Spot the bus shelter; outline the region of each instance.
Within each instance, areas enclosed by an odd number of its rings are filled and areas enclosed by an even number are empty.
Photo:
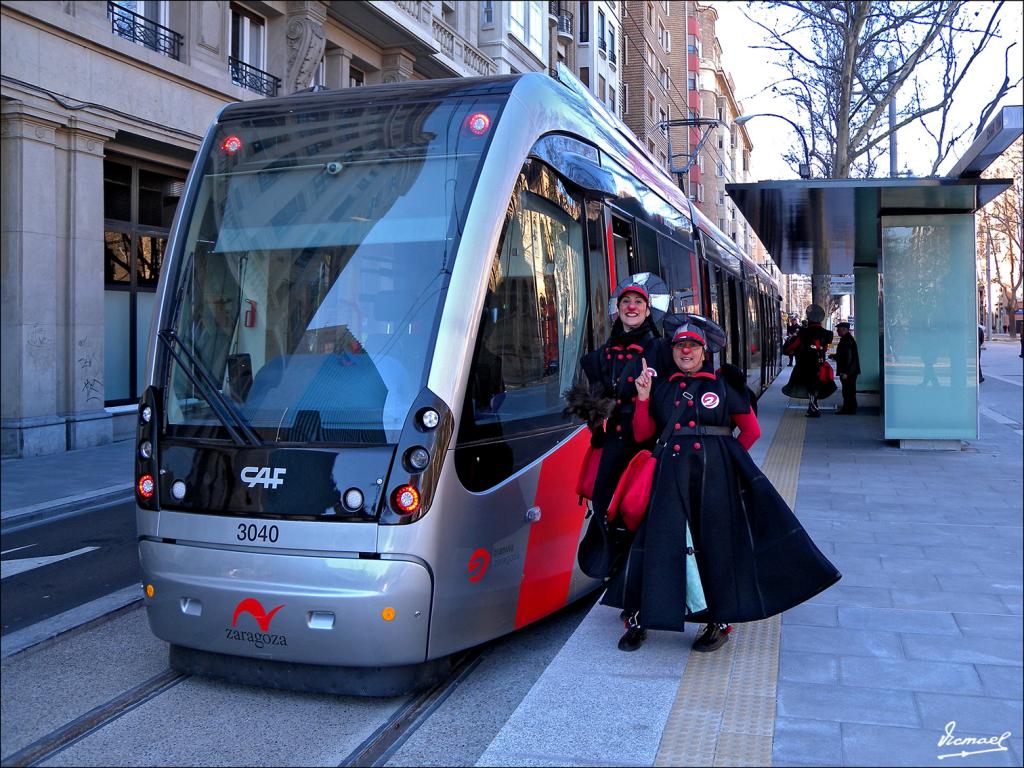
[[[857,387],[880,392],[884,439],[900,441],[901,447],[958,448],[962,440],[978,439],[978,301],[974,214],[1011,185],[1012,179],[980,179],[980,173],[1021,133],[1020,110],[1003,110],[954,169],[956,177],[769,181],[725,186],[783,273],[854,276],[854,297],[862,374]]]

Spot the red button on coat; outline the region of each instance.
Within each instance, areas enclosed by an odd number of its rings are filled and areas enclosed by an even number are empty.
[[[677,422],[674,426],[675,431],[676,430],[679,430],[681,427],[682,426],[678,423]],[[692,422],[691,425],[692,427]]]
[[[693,444],[694,449],[699,449],[701,448],[701,444],[698,442]]]
[[[695,421],[690,421],[688,424],[688,426],[692,428],[696,426]]]
[[[633,355],[631,354],[629,354],[625,357],[630,360],[633,359]]]
[[[618,360],[623,360],[624,358],[625,357],[621,354],[618,354],[617,357]]]
[[[689,407],[693,407],[694,406],[694,402],[692,400],[687,402],[687,406]]]
[[[680,402],[681,401],[675,401],[674,405],[679,406]]]
[[[681,448],[679,444],[675,444],[673,447],[673,450],[677,452],[680,451],[680,447]]]
[[[632,382],[634,381],[634,377],[630,376],[627,380],[628,382]]]
[[[621,432],[622,430],[622,425],[616,425],[616,430],[617,432]]]

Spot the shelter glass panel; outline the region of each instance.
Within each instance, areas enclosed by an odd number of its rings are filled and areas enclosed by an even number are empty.
[[[974,220],[972,215],[882,217],[882,293],[884,413],[886,439],[977,439],[978,374],[977,302],[974,253]]]

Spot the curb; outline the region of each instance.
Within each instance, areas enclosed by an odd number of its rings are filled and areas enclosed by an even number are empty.
[[[100,507],[132,500],[134,487],[129,483],[94,490],[2,512],[2,524],[5,532],[11,532],[42,520],[69,516]]]

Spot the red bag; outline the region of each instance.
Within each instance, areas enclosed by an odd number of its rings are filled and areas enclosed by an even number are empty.
[[[576,485],[576,492],[579,497],[592,500],[602,452],[602,448],[595,448],[589,445],[582,463]]]
[[[657,461],[648,450],[641,450],[632,459],[620,479],[609,505],[608,520],[612,523],[621,513],[624,526],[633,533],[638,529],[646,513],[650,500]]]
[[[818,377],[822,383],[834,382],[834,372],[832,367],[828,362],[823,362],[819,364]]]

